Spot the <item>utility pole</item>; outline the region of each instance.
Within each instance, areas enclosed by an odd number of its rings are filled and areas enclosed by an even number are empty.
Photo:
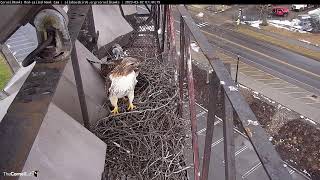
[[[235,83],[238,84],[238,75],[239,61],[240,57],[241,56],[237,55],[237,61],[236,72]]]
[[[238,16],[237,25],[239,26],[241,22],[242,13],[242,9],[240,7]]]

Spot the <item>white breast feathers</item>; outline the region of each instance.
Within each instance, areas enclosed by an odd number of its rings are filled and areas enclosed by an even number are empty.
[[[134,89],[137,82],[136,76],[137,78],[137,75],[134,71],[125,76],[119,76],[115,77],[111,74],[109,77],[111,81],[111,85],[109,89],[110,95],[112,96],[116,96],[119,98],[123,98],[121,97],[127,96],[130,91],[134,90]]]

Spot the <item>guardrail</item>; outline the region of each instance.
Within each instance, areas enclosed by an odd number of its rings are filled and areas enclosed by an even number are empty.
[[[194,167],[194,180],[207,180],[210,164],[211,147],[214,125],[213,123],[217,109],[218,90],[220,89],[223,95],[224,103],[223,111],[224,109],[223,125],[225,168],[226,180],[236,180],[235,157],[233,129],[233,110],[237,114],[246,133],[251,143],[269,178],[273,180],[288,180],[292,178],[272,144],[268,139],[269,137],[259,123],[254,114],[245,100],[239,92],[237,87],[228,71],[224,66],[223,62],[216,58],[212,47],[206,38],[196,25],[187,9],[182,5],[177,5],[180,21],[180,57],[176,59],[178,77],[180,92],[179,112],[182,114],[183,91],[183,83],[186,76],[188,83],[189,107],[191,123],[192,143]],[[193,78],[190,41],[191,35],[197,43],[212,67],[213,71],[210,77],[209,85],[210,89],[209,94],[209,101],[204,153],[202,164],[202,169],[200,174],[199,162],[199,148],[197,134],[197,124],[196,115],[194,85]],[[175,33],[173,24],[172,5],[167,16],[169,23],[168,28],[170,43],[170,49],[174,49],[171,53],[172,58],[176,57],[174,53],[175,49]]]

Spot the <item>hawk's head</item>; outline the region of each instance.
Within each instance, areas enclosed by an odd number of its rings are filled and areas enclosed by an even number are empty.
[[[118,66],[117,66],[112,70],[111,74],[114,76],[125,76],[134,71],[137,73],[139,72],[140,60],[137,59],[132,57],[125,57]]]

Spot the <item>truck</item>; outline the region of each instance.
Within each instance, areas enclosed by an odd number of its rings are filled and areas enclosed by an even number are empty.
[[[314,5],[308,4],[293,4],[291,7],[292,10],[295,11],[302,11],[312,7],[314,7]]]

